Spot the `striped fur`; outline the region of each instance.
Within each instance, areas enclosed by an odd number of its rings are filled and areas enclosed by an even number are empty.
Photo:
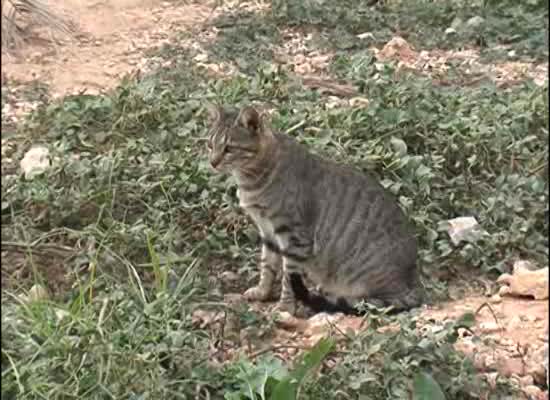
[[[253,108],[236,109],[216,107],[210,109],[212,127],[209,134],[209,160],[216,170],[232,174],[237,179],[239,203],[258,227],[262,241],[261,271],[259,284],[245,291],[245,297],[254,300],[269,299],[277,274],[282,271],[282,287],[278,308],[294,313],[297,299],[315,311],[340,311],[353,314],[355,305],[363,300],[380,306],[393,306],[397,311],[419,306],[421,301],[416,264],[417,250],[416,241],[408,222],[394,198],[373,178],[350,167],[337,164],[313,154],[291,137],[270,131]],[[311,293],[301,280],[304,273],[317,285],[321,285],[327,296]]]

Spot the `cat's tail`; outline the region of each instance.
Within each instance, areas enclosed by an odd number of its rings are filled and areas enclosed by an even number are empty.
[[[305,285],[301,275],[297,273],[292,273],[290,276],[290,283],[296,299],[301,302],[315,313],[325,312],[330,313],[334,313],[341,312],[347,314],[358,314],[358,311],[343,298],[334,299],[330,299],[320,294],[310,292]]]
[[[360,314],[355,305],[362,300],[381,308],[388,307],[392,307],[391,312],[399,312],[409,310],[412,308],[418,307],[422,304],[423,298],[420,291],[413,285],[411,288],[401,292],[397,295],[391,297],[362,299],[347,297],[330,298],[317,293],[310,292],[305,285],[300,274],[295,273],[290,275],[290,283],[296,299],[316,313],[324,312],[331,313],[341,312],[347,314],[356,315]]]

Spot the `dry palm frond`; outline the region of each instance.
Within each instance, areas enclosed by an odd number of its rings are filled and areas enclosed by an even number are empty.
[[[16,48],[24,41],[27,30],[31,25],[44,27],[48,29],[53,33],[59,33],[70,36],[74,34],[75,30],[75,25],[68,19],[53,12],[43,0],[1,0],[1,28],[2,50],[7,51],[11,48]]]

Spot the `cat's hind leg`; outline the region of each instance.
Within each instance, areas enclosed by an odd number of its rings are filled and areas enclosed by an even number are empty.
[[[293,315],[295,315],[297,309],[295,292],[291,282],[291,276],[298,275],[300,277],[305,265],[311,260],[312,256],[313,246],[309,235],[306,230],[294,229],[295,230],[283,233],[279,233],[278,239],[283,262],[282,275],[282,281],[281,296],[276,307],[278,311],[286,311]]]
[[[424,302],[422,292],[417,285],[402,287],[402,290],[396,291],[386,294],[377,296],[374,300],[383,307],[392,307],[392,311],[398,312],[402,311],[406,311],[420,306]],[[369,302],[368,298],[366,302]]]

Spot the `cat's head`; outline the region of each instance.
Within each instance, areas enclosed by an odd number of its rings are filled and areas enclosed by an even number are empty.
[[[209,105],[207,109],[209,114],[209,121],[210,127],[207,144],[210,164],[218,171],[229,172],[245,168],[259,158],[266,144],[272,136],[271,132],[265,128],[258,112],[253,107],[245,107],[239,110],[233,108]]]

